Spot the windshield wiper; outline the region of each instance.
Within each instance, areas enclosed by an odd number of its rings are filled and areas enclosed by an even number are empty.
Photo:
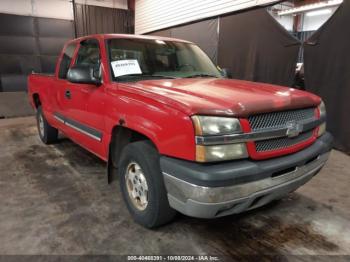
[[[218,78],[217,76],[209,74],[201,73],[199,74],[195,74],[184,77],[184,78],[188,78],[203,77],[209,77]]]
[[[160,75],[156,75],[152,74],[154,75],[144,75],[146,76],[157,77],[166,78],[173,79],[177,79],[177,77],[171,76]]]

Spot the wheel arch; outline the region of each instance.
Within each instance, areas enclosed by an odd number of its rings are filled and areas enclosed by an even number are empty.
[[[122,122],[112,128],[111,137],[108,150],[108,169],[107,167],[108,173],[108,183],[111,183],[114,179],[117,172],[119,159],[120,159],[121,153],[125,146],[129,144],[137,141],[146,140],[150,141],[155,148],[159,151],[157,147],[155,142],[148,136],[135,130],[125,126],[124,127]]]
[[[32,96],[34,107],[35,105],[35,109],[39,109],[37,108],[42,105],[39,94],[38,93],[34,93]]]

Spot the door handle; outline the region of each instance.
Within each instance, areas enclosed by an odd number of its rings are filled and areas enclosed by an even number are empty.
[[[69,99],[71,99],[71,94],[70,90],[66,90],[65,93],[65,97]]]

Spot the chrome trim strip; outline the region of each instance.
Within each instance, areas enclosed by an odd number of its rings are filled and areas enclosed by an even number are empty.
[[[79,132],[84,134],[100,142],[101,142],[102,139],[101,138],[91,134],[83,130],[76,126],[71,124],[72,123],[65,122],[65,126],[66,125],[74,129]]]
[[[224,187],[209,187],[199,186],[185,181],[164,172],[163,173],[164,180],[168,194],[185,203],[189,200],[191,200],[203,203],[219,203],[244,198],[256,193],[262,191],[275,187],[306,176],[312,176],[320,169],[324,166],[329,156],[329,152],[321,155],[313,161],[302,166],[297,167],[294,171],[290,172],[274,177],[270,177],[242,184]]]
[[[64,124],[65,124],[65,123],[64,119],[57,115],[54,115],[54,118],[60,122]]]
[[[102,132],[100,136],[98,136],[87,131],[82,128],[93,130],[95,133],[99,133],[99,131],[91,129],[91,128],[81,124],[77,122],[63,116],[57,113],[54,113],[54,118],[58,121],[75,130],[91,138],[100,142],[102,141]],[[82,127],[79,127],[80,126]]]
[[[287,137],[287,133],[288,129],[286,126],[282,128],[266,129],[263,131],[255,131],[248,133],[233,134],[216,136],[196,136],[195,141],[197,145],[215,145],[224,144],[241,143],[253,141],[265,140],[283,137]],[[302,125],[302,129],[301,133],[308,131],[316,127],[325,122],[325,118],[322,118],[311,121],[305,122],[298,122]]]

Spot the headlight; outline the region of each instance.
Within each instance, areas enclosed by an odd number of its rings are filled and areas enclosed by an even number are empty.
[[[238,119],[234,118],[223,117],[205,116],[193,116],[192,118],[195,130],[196,137],[202,137],[215,136],[219,138],[217,145],[196,145],[196,162],[210,162],[231,160],[236,159],[247,158],[248,155],[245,143],[225,144],[225,135],[241,133],[242,131],[240,123]],[[219,142],[222,137],[222,143]]]
[[[195,132],[197,136],[216,135],[230,134],[235,133],[239,133],[241,132],[241,128],[239,120],[235,118],[220,117],[206,116],[193,116],[192,118],[195,128]]]
[[[318,108],[320,114],[320,118],[323,118],[325,121],[326,115],[326,108],[324,102],[322,101]],[[323,135],[326,131],[326,122],[324,122],[319,126],[317,136],[319,137]]]
[[[248,154],[246,149],[246,145],[244,143],[241,143],[237,144],[218,145],[210,146],[205,146],[197,145],[196,148],[196,161],[201,162],[210,162],[221,161],[237,159],[247,158]]]

